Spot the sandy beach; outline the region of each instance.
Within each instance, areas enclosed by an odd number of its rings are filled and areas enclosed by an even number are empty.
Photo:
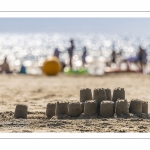
[[[127,73],[125,74],[112,74],[101,76],[79,75],[68,75],[60,74],[56,76],[34,75],[6,75],[4,74],[0,75],[0,84],[1,82],[0,91],[0,132],[150,132],[150,119],[146,119],[140,116],[132,115],[128,118],[102,118],[99,116],[92,116],[91,118],[87,118],[81,117],[75,118],[67,116],[61,116],[57,117],[55,116],[50,119],[47,118],[45,114],[47,103],[52,102],[62,101],[71,102],[79,102],[80,88],[91,88],[92,90],[95,88],[110,88],[112,92],[115,87],[121,87],[125,89],[126,99],[129,101],[136,98],[147,101],[149,102],[149,108],[150,108],[149,91],[150,79],[150,75],[144,75],[139,73],[135,74],[131,73]],[[15,108],[17,104],[26,104],[28,107],[28,119],[14,119],[14,114]]]

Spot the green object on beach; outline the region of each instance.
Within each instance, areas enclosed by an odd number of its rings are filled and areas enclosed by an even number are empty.
[[[88,74],[88,71],[86,69],[80,68],[81,69],[74,70],[70,69],[68,70],[64,70],[64,73],[67,74]]]

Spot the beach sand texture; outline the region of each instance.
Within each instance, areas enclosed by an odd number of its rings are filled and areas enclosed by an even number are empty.
[[[101,76],[77,75],[66,75],[60,74],[57,76],[33,75],[0,75],[0,84],[1,82],[0,91],[0,132],[150,132],[150,119],[143,119],[137,116],[125,119],[126,118],[113,118],[105,119],[100,117],[94,116],[87,118],[81,115],[80,117],[76,118],[65,116],[61,116],[57,117],[55,116],[50,119],[47,118],[45,114],[47,104],[53,102],[61,101],[70,102],[80,102],[80,88],[90,88],[92,91],[96,88],[107,88],[111,89],[112,93],[116,87],[120,87],[125,89],[125,98],[129,101],[137,98],[143,100],[148,101],[149,105],[149,114],[150,112],[150,95],[149,91],[150,81],[150,75],[137,74],[129,73],[124,74],[112,74]],[[14,119],[14,112],[17,104],[24,104],[28,106],[28,119]]]

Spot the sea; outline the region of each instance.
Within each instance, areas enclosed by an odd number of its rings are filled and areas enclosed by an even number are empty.
[[[112,49],[115,49],[117,53],[122,52],[121,59],[125,59],[133,56],[134,57],[138,51],[141,45],[146,51],[148,55],[147,57],[148,61],[148,66],[145,72],[148,73],[150,72],[150,34],[144,35],[133,35],[129,33],[124,35],[118,34],[84,33],[0,33],[0,63],[2,63],[6,55],[10,64],[10,68],[19,71],[21,64],[25,65],[27,69],[27,73],[32,74],[42,74],[41,67],[43,63],[46,58],[52,56],[56,47],[62,52],[60,56],[61,61],[65,62],[68,66],[69,60],[67,49],[70,45],[70,39],[74,40],[75,47],[73,59],[73,66],[75,70],[82,66],[81,58],[83,51],[83,47],[87,47],[87,58],[86,56],[87,64],[87,68],[90,70],[94,65],[101,70],[105,65],[106,62],[110,61],[110,56],[112,52]],[[103,72],[99,71],[99,75]]]

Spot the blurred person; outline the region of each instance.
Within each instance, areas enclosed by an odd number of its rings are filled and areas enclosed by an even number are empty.
[[[59,56],[61,52],[57,49],[59,48],[55,48],[54,51],[53,57],[54,56],[56,56],[59,60]]]
[[[23,64],[22,62],[21,67],[19,73],[20,74],[26,74],[26,68]]]
[[[7,74],[11,74],[13,72],[9,70],[11,69],[10,68],[9,65],[7,61],[7,57],[5,57],[4,60],[4,62],[0,65],[1,69],[0,73],[5,72]]]
[[[111,54],[111,63],[115,63],[116,65],[116,59],[117,55],[115,50],[113,50]]]
[[[145,50],[146,49],[141,48],[141,45],[139,48],[140,50],[138,56],[139,66],[140,64],[139,68],[141,72],[142,70],[142,73],[144,68],[147,64],[147,54]]]
[[[112,46],[111,61],[111,63],[112,63],[116,64],[116,60],[117,54],[115,50],[115,41]]]
[[[119,69],[121,64],[123,60],[122,54],[123,50],[122,49],[117,53],[113,48],[110,58],[111,56],[111,59],[107,61],[106,60],[106,65],[107,67],[111,67],[112,62],[113,63],[116,64],[117,68]]]
[[[61,64],[62,68],[61,72],[62,71],[63,71],[66,66],[65,62],[61,61],[59,57],[60,55],[60,53],[63,53],[57,49],[59,48],[55,48],[54,51],[53,57],[54,56],[56,56],[59,60]]]
[[[69,64],[71,70],[72,68],[72,62],[73,52],[75,48],[74,43],[74,42],[71,38],[70,43],[71,44],[70,47],[66,50],[68,50],[69,60]]]
[[[82,62],[83,67],[86,63],[87,50],[87,48],[85,47],[83,48],[82,61]]]
[[[138,66],[139,70],[139,71],[143,72],[143,70],[147,63],[147,54],[145,50],[140,46],[139,45],[139,50],[136,56],[135,57],[131,57],[127,59],[126,59],[122,62],[126,62],[127,64],[127,70],[130,70],[130,63],[134,63]]]
[[[123,49],[119,49],[121,50],[117,53],[117,63],[119,70],[121,68],[121,64],[123,61],[124,60],[123,55]]]

